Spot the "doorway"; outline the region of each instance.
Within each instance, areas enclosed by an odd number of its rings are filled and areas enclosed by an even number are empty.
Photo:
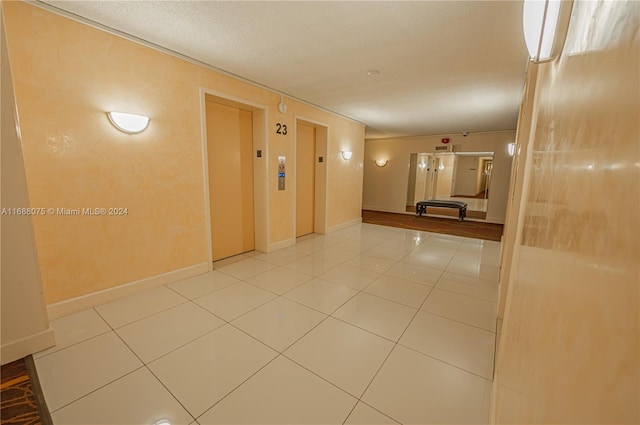
[[[211,222],[212,260],[215,261],[239,254],[254,250],[255,246],[254,232],[253,175],[252,153],[253,149],[253,115],[251,111],[207,101],[206,105],[208,161]]]
[[[231,98],[213,91],[201,89],[203,128],[203,162],[205,174],[206,223],[209,252],[211,262],[255,250],[268,252],[268,212],[266,207],[268,204],[267,183],[266,107],[256,104],[245,103],[239,99]]]
[[[328,133],[328,126],[305,118],[296,117],[295,158],[295,224],[294,229],[296,238],[314,233],[326,234],[326,160]]]
[[[296,130],[296,233],[296,237],[314,233],[315,205],[315,162],[316,140],[316,131],[314,126],[298,120]]]

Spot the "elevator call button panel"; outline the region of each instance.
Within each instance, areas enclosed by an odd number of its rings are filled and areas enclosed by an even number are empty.
[[[278,159],[278,190],[285,190],[285,162],[286,158],[283,156],[279,156]]]

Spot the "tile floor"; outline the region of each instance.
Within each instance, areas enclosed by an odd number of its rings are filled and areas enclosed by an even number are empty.
[[[34,356],[46,400],[55,424],[200,424],[371,424],[488,423],[494,359],[499,243],[459,237],[363,224],[328,235],[311,235],[298,239],[296,246],[267,254],[253,253],[217,263],[211,273],[161,287],[53,321],[57,345]]]

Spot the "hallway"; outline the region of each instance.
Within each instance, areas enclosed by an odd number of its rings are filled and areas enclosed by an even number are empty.
[[[34,356],[47,403],[55,423],[86,423],[206,424],[227,423],[488,423],[494,362],[499,243],[490,241],[363,224],[347,228],[327,236],[315,235],[300,238],[295,246],[267,254],[253,253],[236,261],[217,262],[213,272],[139,294],[53,321],[58,345]]]

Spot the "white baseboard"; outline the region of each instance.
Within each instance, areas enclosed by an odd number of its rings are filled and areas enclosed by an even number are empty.
[[[327,234],[329,234],[349,227],[363,223],[362,222],[362,218],[360,217],[355,219],[345,222],[332,226],[327,229]]]
[[[202,263],[191,266],[117,286],[48,305],[47,309],[49,320],[53,320],[90,308],[150,289],[209,272],[209,263]]]
[[[42,331],[22,338],[2,345],[1,350],[2,354],[0,363],[3,365],[5,364],[51,347],[55,345],[54,333],[52,328],[50,327]]]
[[[295,245],[296,241],[296,238],[292,238],[273,243],[269,245],[268,252],[272,252],[281,249],[291,246]]]

